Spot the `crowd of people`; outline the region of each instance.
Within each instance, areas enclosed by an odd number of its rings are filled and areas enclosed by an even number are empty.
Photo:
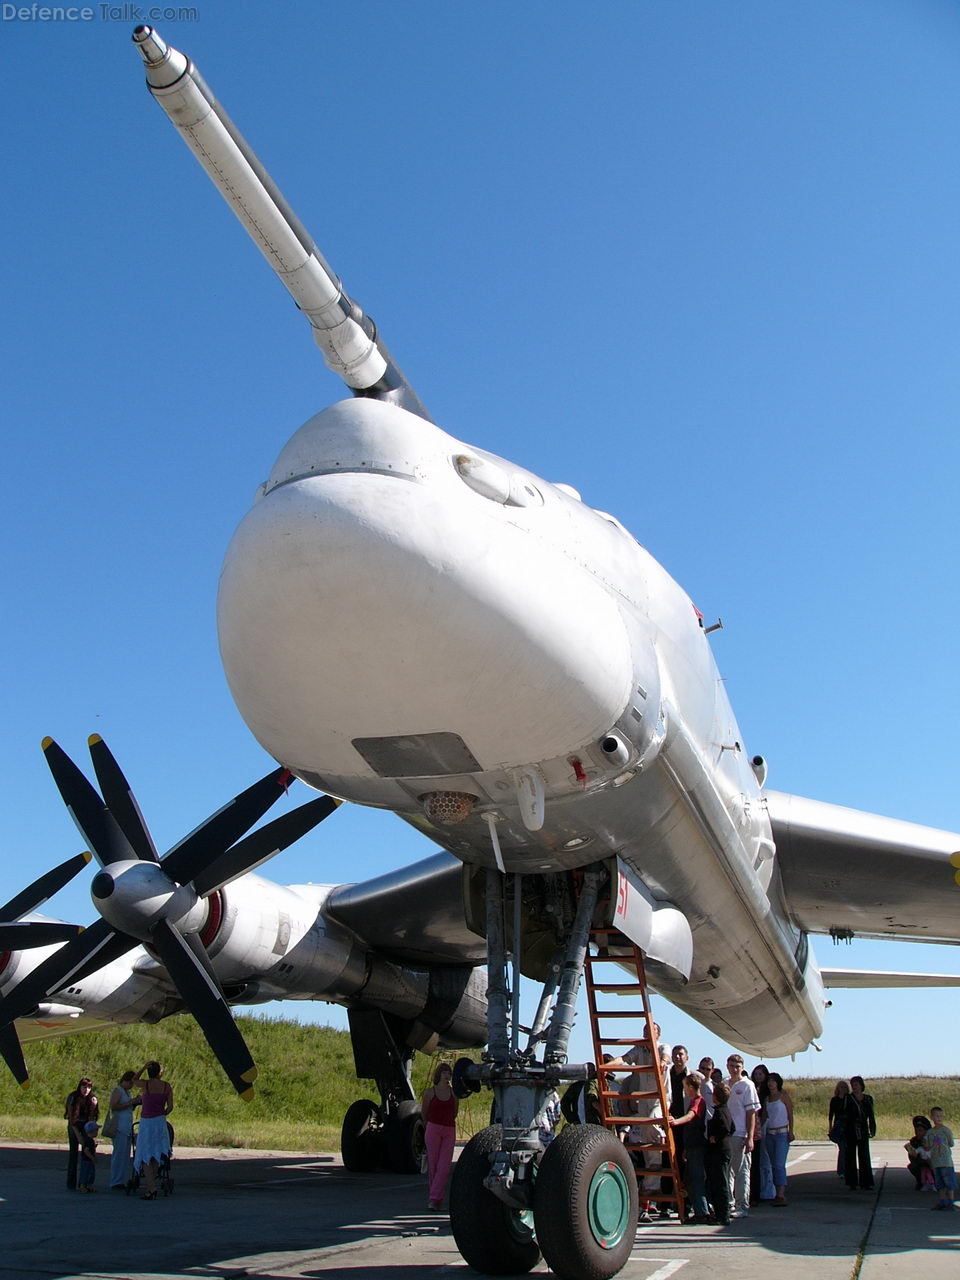
[[[89,1194],[96,1192],[98,1138],[101,1134],[112,1141],[108,1188],[112,1191],[128,1191],[135,1174],[145,1180],[146,1189],[141,1198],[151,1200],[157,1197],[157,1176],[160,1162],[171,1154],[171,1132],[167,1117],[173,1109],[173,1089],[162,1077],[162,1067],[157,1061],[149,1061],[138,1072],[124,1071],[111,1091],[105,1124],[99,1125],[100,1104],[91,1078],[83,1076],[65,1101],[68,1150],[67,1189]],[[141,1116],[134,1132],[134,1117],[138,1107]]]
[[[781,1076],[760,1063],[747,1076],[743,1056],[732,1052],[726,1061],[727,1075],[708,1057],[701,1058],[697,1069],[690,1068],[687,1047],[658,1045],[659,1061],[668,1108],[666,1123],[673,1130],[677,1165],[682,1175],[692,1223],[725,1223],[748,1215],[751,1206],[765,1202],[777,1208],[787,1205],[787,1153],[793,1138],[793,1106]],[[664,1156],[639,1149],[639,1144],[663,1141],[663,1128],[649,1122],[662,1118],[658,1099],[636,1095],[653,1092],[649,1080],[653,1059],[649,1043],[641,1040],[627,1055],[604,1062],[604,1077],[614,1079],[613,1073],[632,1067],[638,1069],[619,1082],[615,1112],[623,1117],[638,1116],[644,1122],[622,1128],[621,1134],[643,1179],[642,1188],[649,1195],[659,1195],[660,1215],[668,1215],[663,1198],[671,1196],[672,1180],[647,1170],[664,1167]],[[656,1202],[650,1200],[643,1213],[649,1218]]]
[[[602,1123],[599,1089],[617,1094],[610,1112],[633,1123],[616,1126],[637,1168],[642,1191],[659,1198],[661,1216],[670,1214],[663,1202],[675,1195],[666,1157],[641,1146],[664,1141],[664,1123],[673,1131],[676,1157],[689,1205],[691,1222],[725,1223],[748,1215],[751,1206],[766,1203],[777,1208],[787,1206],[787,1156],[794,1137],[793,1103],[780,1074],[759,1063],[747,1075],[742,1055],[732,1052],[726,1060],[727,1076],[706,1056],[693,1071],[685,1045],[670,1048],[659,1041],[660,1029],[656,1024],[657,1063],[649,1041],[641,1038],[623,1057],[605,1056],[598,1080],[573,1085],[562,1098],[552,1092],[540,1117],[542,1140],[549,1144],[562,1117],[569,1123]],[[103,1136],[113,1140],[108,1184],[111,1191],[128,1191],[135,1175],[147,1184],[142,1199],[156,1199],[158,1167],[171,1155],[173,1091],[157,1061],[148,1061],[138,1071],[124,1070],[111,1092]],[[860,1075],[837,1083],[828,1107],[827,1137],[837,1145],[837,1173],[852,1191],[874,1189],[870,1140],[876,1136],[875,1104]],[[451,1065],[441,1061],[422,1099],[429,1209],[441,1210],[454,1154],[459,1101],[453,1090]],[[913,1116],[913,1133],[906,1143],[907,1165],[918,1191],[936,1191],[936,1210],[955,1210],[956,1182],[952,1152],[954,1140],[941,1107],[932,1107],[929,1116]],[[68,1153],[67,1188],[87,1193],[95,1192],[100,1107],[92,1079],[84,1076],[65,1101]],[[649,1074],[662,1076],[668,1114],[664,1116]],[[642,1216],[649,1219],[655,1201],[647,1199]]]
[[[694,1071],[685,1046],[668,1047],[659,1042],[660,1028],[656,1027],[658,1062],[668,1106],[667,1125],[673,1130],[676,1159],[684,1185],[691,1222],[727,1223],[733,1218],[746,1217],[753,1206],[787,1207],[787,1157],[794,1138],[793,1102],[780,1074],[760,1062],[747,1075],[742,1055],[731,1052],[726,1061],[726,1075],[706,1056]],[[852,1191],[874,1189],[870,1140],[877,1135],[873,1100],[860,1075],[838,1082],[828,1112],[828,1137],[838,1145],[837,1172]],[[620,1058],[605,1057],[601,1074],[618,1093],[611,1109],[614,1116],[642,1118],[643,1123],[617,1128],[628,1149],[663,1140],[663,1128],[649,1122],[663,1117],[658,1099],[636,1096],[653,1090],[649,1079],[654,1057],[645,1039]],[[930,1117],[914,1117],[914,1134],[907,1144],[908,1166],[919,1187],[938,1191],[937,1210],[954,1208],[956,1181],[952,1156],[953,1138],[940,1108],[931,1108]],[[672,1182],[655,1171],[667,1163],[657,1152],[632,1149],[631,1154],[648,1197],[657,1193],[662,1217],[670,1213],[662,1204],[671,1197]],[[648,1200],[644,1216],[650,1218],[656,1202]],[[633,1071],[616,1084],[617,1072]]]

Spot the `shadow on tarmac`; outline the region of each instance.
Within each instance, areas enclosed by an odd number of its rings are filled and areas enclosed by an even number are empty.
[[[107,1189],[109,1152],[99,1156],[97,1196],[82,1195],[65,1189],[66,1149],[8,1144],[0,1149],[0,1209],[6,1221],[0,1263],[0,1280],[37,1276],[74,1280],[78,1277],[241,1277],[298,1280],[380,1280],[455,1271],[472,1276],[457,1252],[446,1215],[427,1212],[425,1179],[385,1173],[350,1175],[333,1155],[191,1150],[174,1152],[174,1195],[148,1203]],[[912,1273],[919,1259],[902,1257],[920,1251],[924,1280],[955,1274],[960,1246],[960,1211],[930,1213],[935,1196],[915,1192],[901,1161],[900,1143],[879,1143],[875,1147],[876,1164],[889,1161],[875,1193],[849,1192],[833,1171],[834,1148],[795,1144],[787,1209],[760,1206],[727,1227],[684,1225],[673,1219],[642,1226],[624,1280],[640,1280],[680,1272],[680,1280],[766,1280],[770,1276],[799,1275],[804,1258],[817,1261],[803,1273],[817,1280],[848,1280],[865,1240],[865,1279],[875,1259],[898,1259],[896,1270],[876,1270],[876,1276]]]

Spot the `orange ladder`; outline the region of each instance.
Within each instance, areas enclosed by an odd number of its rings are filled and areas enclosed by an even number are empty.
[[[659,1068],[659,1046],[655,1023],[649,1000],[642,951],[612,927],[591,930],[584,972],[595,1060],[598,1074],[600,1110],[603,1124],[614,1131],[644,1126],[650,1126],[649,1139],[639,1142],[625,1141],[625,1148],[631,1152],[641,1152],[648,1167],[636,1170],[640,1181],[640,1202],[655,1202],[663,1208],[674,1207],[681,1221],[686,1218],[686,1202],[673,1132],[664,1120],[669,1114],[669,1100],[663,1072]],[[608,1070],[603,1064],[603,1056],[608,1053],[616,1060],[640,1044],[649,1050],[649,1064],[630,1064],[630,1074],[650,1077],[649,1088],[622,1094],[615,1086],[615,1078],[607,1081]],[[647,1117],[638,1115],[622,1116],[614,1114],[614,1100],[625,1102],[653,1099],[659,1100],[660,1115]],[[630,1037],[606,1034],[605,1021],[631,1019],[643,1023],[642,1034]],[[626,979],[599,981],[598,967],[616,964],[621,972],[628,967],[636,972],[636,981]],[[670,1189],[651,1193],[643,1190],[642,1178],[656,1176],[670,1183]],[[607,1005],[611,995],[630,996],[629,1006],[615,1009],[597,1007],[599,994]],[[657,1165],[649,1164],[648,1153],[656,1153]]]

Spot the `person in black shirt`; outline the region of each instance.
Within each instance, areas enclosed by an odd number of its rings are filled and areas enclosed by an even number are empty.
[[[869,1142],[876,1134],[876,1123],[872,1096],[865,1093],[865,1082],[861,1076],[850,1077],[851,1092],[846,1100],[845,1115],[846,1143],[846,1157],[845,1178],[849,1190],[871,1190],[874,1186],[874,1180]]]
[[[67,1188],[74,1191],[77,1186],[78,1158],[84,1135],[84,1126],[89,1122],[98,1120],[98,1099],[94,1093],[92,1080],[86,1076],[79,1080],[76,1090],[67,1097],[65,1108],[67,1123],[68,1157]]]

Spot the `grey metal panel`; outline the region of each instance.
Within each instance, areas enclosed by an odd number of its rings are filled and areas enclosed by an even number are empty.
[[[449,854],[439,853],[412,865],[362,883],[340,886],[331,893],[326,905],[327,912],[352,930],[365,942],[388,958],[410,962],[474,965],[485,962],[486,942],[469,929],[465,923],[461,882],[462,864]]]
[[[461,737],[455,733],[444,732],[401,736],[354,738],[353,745],[366,762],[382,777],[391,778],[429,777],[470,773],[481,770],[479,764]]]
[[[907,972],[883,972],[829,968],[821,970],[821,978],[826,989],[885,989],[960,986],[960,975],[926,974]]]
[[[809,932],[847,931],[857,935],[960,943],[960,893],[949,858],[960,846],[960,835],[796,796],[767,791],[766,796],[787,908],[795,922]]]

